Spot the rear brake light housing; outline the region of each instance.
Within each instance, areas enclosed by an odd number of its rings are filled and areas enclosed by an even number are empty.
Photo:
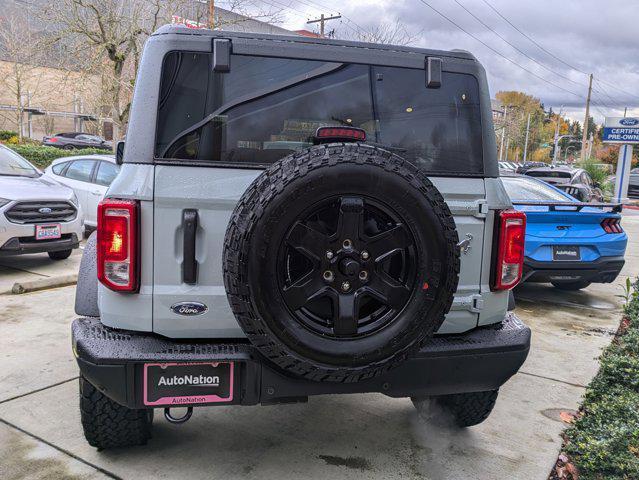
[[[318,128],[315,135],[315,139],[319,141],[326,141],[365,142],[367,137],[366,135],[366,131],[360,128],[344,126],[345,127],[322,127]]]
[[[132,200],[103,199],[98,206],[97,245],[97,262],[98,280],[109,289],[122,292],[137,292],[139,284],[139,202]]]
[[[621,219],[614,217],[606,218],[601,222],[601,226],[607,234],[616,234],[623,233],[623,230],[621,226]]]
[[[520,281],[522,276],[525,251],[525,240],[526,218],[525,213],[514,210],[505,210],[498,213],[497,239],[494,278],[492,284],[492,290],[509,290],[515,287]]]

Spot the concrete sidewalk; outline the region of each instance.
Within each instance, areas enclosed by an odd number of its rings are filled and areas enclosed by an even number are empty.
[[[74,288],[70,287],[23,295],[0,297],[0,334],[4,367],[0,374],[0,479],[29,478],[92,478],[285,479],[396,479],[512,479],[546,480],[561,446],[561,411],[577,409],[585,387],[598,370],[597,355],[610,341],[620,319],[622,283],[639,272],[639,217],[628,215],[623,224],[631,237],[627,266],[616,284],[590,286],[586,291],[567,294],[545,285],[524,285],[517,290],[519,316],[533,329],[533,346],[525,366],[501,390],[495,411],[483,425],[460,431],[437,428],[418,419],[408,399],[391,399],[378,394],[314,397],[306,404],[259,407],[225,407],[196,409],[192,421],[182,426],[169,425],[156,410],[154,437],[146,447],[100,452],[88,446],[82,435],[78,412],[77,371],[69,348]]]

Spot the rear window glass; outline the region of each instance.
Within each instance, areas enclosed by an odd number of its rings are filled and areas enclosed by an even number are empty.
[[[441,89],[426,89],[425,70],[262,57],[232,56],[230,73],[212,72],[209,54],[171,52],[165,59],[161,84],[156,149],[157,158],[216,162],[235,165],[266,166],[289,154],[313,146],[317,129],[323,126],[351,126],[366,130],[366,143],[386,148],[415,163],[429,173],[483,174],[483,166],[478,85],[473,76],[444,72]]]
[[[540,181],[524,178],[526,177],[502,177],[503,184],[509,196],[513,202],[520,201],[566,201],[569,199],[560,192]]]
[[[571,172],[559,171],[541,170],[543,171],[527,171],[526,175],[539,178],[549,178],[566,179],[570,179],[572,176]]]
[[[71,163],[68,169],[66,170],[65,177],[75,180],[80,181],[86,182],[90,182],[93,168],[95,164],[95,162],[91,160],[79,160]]]

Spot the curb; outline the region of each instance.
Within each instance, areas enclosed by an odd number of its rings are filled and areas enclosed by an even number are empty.
[[[15,283],[12,288],[11,293],[14,294],[22,294],[40,290],[67,286],[76,284],[78,276],[77,274],[67,274],[69,275],[64,275],[52,277],[29,281]]]

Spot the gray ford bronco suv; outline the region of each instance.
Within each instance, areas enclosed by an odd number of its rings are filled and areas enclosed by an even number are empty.
[[[380,392],[391,397],[410,397],[419,411],[435,402],[461,427],[482,423],[494,406],[500,386],[518,370],[529,352],[530,330],[508,311],[509,292],[521,278],[525,216],[514,211],[499,177],[489,94],[484,69],[471,54],[298,37],[192,30],[169,26],[161,28],[146,43],[136,84],[121,171],[99,207],[98,228],[85,247],[77,290],[72,348],[80,368],[80,410],[85,436],[92,446],[104,448],[143,444],[150,438],[154,409],[162,408],[168,421],[183,422],[200,406],[273,404],[305,401],[311,395]],[[186,407],[184,416],[176,416],[173,407]]]

